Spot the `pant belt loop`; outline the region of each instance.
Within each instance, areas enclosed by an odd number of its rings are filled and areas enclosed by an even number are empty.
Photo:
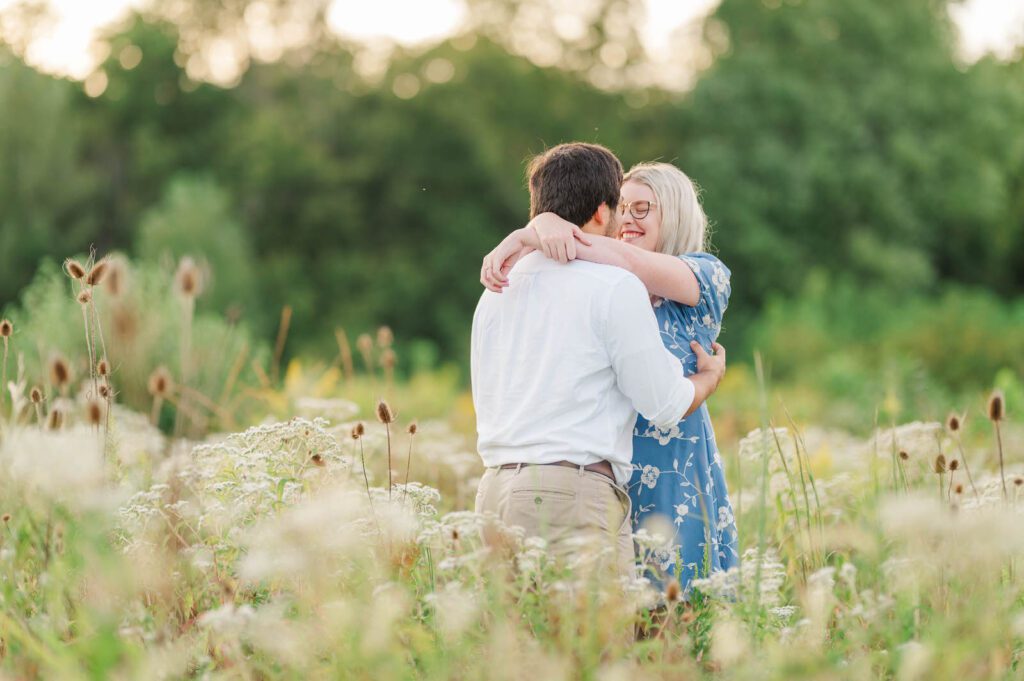
[[[515,470],[515,474],[518,475],[522,467],[522,463],[518,463],[516,466]]]

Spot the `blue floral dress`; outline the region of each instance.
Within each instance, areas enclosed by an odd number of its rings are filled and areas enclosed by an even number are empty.
[[[728,494],[723,467],[706,404],[702,404],[699,409],[670,429],[661,429],[639,415],[634,432],[633,475],[628,489],[633,505],[633,527],[644,528],[653,515],[663,518],[653,529],[664,533],[663,527],[675,527],[675,532],[669,547],[655,552],[648,562],[655,573],[647,575],[659,585],[665,575],[675,575],[687,595],[692,579],[707,577],[711,571],[724,570],[737,565],[739,560],[736,524]],[[695,339],[710,353],[712,343],[718,336],[730,293],[730,271],[719,259],[707,253],[691,253],[679,257],[694,271],[700,287],[700,300],[695,307],[666,300],[656,301],[654,308],[665,346],[682,362],[687,376],[696,372],[696,357],[688,344]]]

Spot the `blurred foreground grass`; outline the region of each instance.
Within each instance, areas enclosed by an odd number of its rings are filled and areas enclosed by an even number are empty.
[[[387,330],[338,343],[337,358],[281,362],[280,342],[248,350],[244,370],[199,358],[231,356],[227,339],[244,342],[244,330],[194,317],[182,271],[132,275],[155,282],[131,308],[148,326],[123,344],[106,324],[126,302],[89,277],[99,263],[84,262],[71,292],[59,273],[13,318],[5,344],[11,384],[0,410],[0,671],[14,678],[351,678],[626,679],[698,677],[749,679],[835,678],[966,679],[1019,678],[1024,664],[1024,434],[1009,392],[988,403],[966,394],[954,422],[904,421],[906,387],[898,386],[880,403],[857,407],[857,418],[871,414],[871,427],[844,429],[833,411],[847,409],[808,385],[767,386],[740,362],[733,365],[712,406],[745,556],[740,569],[706,576],[683,601],[677,591],[656,592],[645,578],[616,584],[598,570],[606,547],[589,541],[568,565],[550,562],[542,543],[469,512],[481,467],[473,447],[471,402],[454,368],[397,377],[393,340]],[[673,550],[653,525],[636,533],[642,564],[656,575],[672,561]],[[69,375],[53,372],[58,351]]]

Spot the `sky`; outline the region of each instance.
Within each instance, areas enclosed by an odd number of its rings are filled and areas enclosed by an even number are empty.
[[[329,16],[329,23],[339,34],[358,39],[388,38],[407,45],[414,45],[438,40],[457,30],[465,14],[462,0],[335,0]],[[32,46],[27,57],[29,62],[42,70],[83,79],[92,69],[94,57],[90,56],[89,46],[96,32],[145,0],[49,0],[59,17],[53,31]],[[1007,56],[1015,45],[1024,40],[1024,0],[968,0],[951,11],[961,30],[962,52],[967,59],[972,60],[989,50]],[[678,26],[698,20],[715,6],[717,0],[647,0],[648,17],[643,32],[648,50],[656,60],[665,53],[669,37]],[[0,10],[15,4],[18,0],[0,0]]]

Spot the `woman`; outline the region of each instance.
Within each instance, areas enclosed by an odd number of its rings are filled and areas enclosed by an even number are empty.
[[[634,166],[625,176],[621,191],[619,240],[583,233],[578,227],[549,212],[536,216],[526,227],[511,234],[485,259],[480,281],[493,291],[508,285],[507,272],[523,253],[539,248],[548,256],[564,262],[577,258],[625,267],[638,276],[648,289],[665,345],[683,364],[687,374],[696,373],[696,357],[689,345],[694,339],[710,352],[718,335],[730,292],[730,272],[717,258],[707,253],[707,220],[694,185],[684,173],[669,163],[647,163]],[[663,533],[662,526],[674,527],[673,548],[655,554],[654,566],[661,573],[675,576],[687,594],[693,579],[706,577],[712,571],[725,570],[738,564],[737,532],[722,465],[706,405],[702,406],[669,430],[660,429],[639,415],[634,432],[633,477],[629,486],[635,530],[658,517],[664,519],[653,527]]]

